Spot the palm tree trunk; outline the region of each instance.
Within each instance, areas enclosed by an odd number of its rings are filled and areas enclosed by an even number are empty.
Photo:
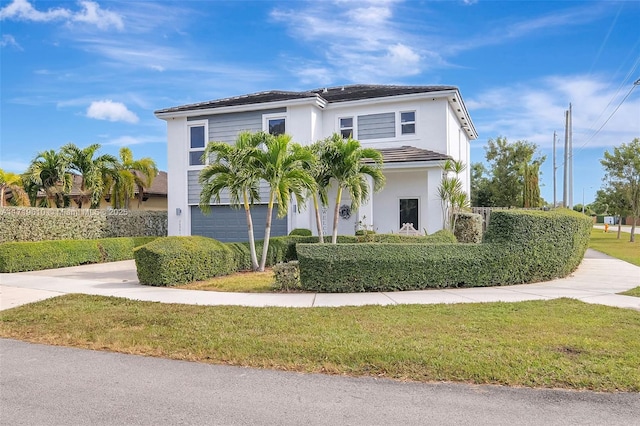
[[[273,208],[273,200],[274,194],[271,190],[270,194],[266,221],[265,234],[263,245],[263,249],[259,271],[264,272],[266,265],[267,257],[269,242],[271,226],[271,219]]]
[[[254,236],[252,218],[250,211],[250,208],[247,193],[246,189],[243,193],[244,208],[245,210],[248,229],[248,234],[252,267],[253,272],[254,271],[258,270],[259,266],[257,259]]]
[[[315,212],[317,228],[319,239],[319,243],[324,243],[324,238],[319,207],[318,198],[317,193],[313,192],[313,200]]]
[[[342,187],[338,186],[336,198],[336,202],[334,210],[333,226],[332,235],[332,244],[337,244],[338,222],[339,208],[341,201],[342,191]]]
[[[4,207],[5,203],[5,190],[6,186],[3,184],[4,185],[0,185],[0,207]]]

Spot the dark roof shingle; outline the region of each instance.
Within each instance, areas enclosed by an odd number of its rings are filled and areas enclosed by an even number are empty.
[[[409,146],[401,146],[403,147],[385,148],[377,149],[382,153],[384,163],[397,163],[414,162],[437,161],[443,161],[451,158],[450,156],[433,151]]]

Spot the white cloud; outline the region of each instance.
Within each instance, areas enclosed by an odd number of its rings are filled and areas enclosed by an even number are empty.
[[[88,107],[86,115],[90,118],[112,121],[122,121],[132,123],[137,123],[139,119],[136,114],[132,112],[122,103],[118,102],[114,102],[111,100],[104,100],[100,101],[95,101]]]
[[[318,84],[326,84],[328,75],[333,81],[340,80],[379,82],[388,82],[390,78],[395,80],[420,73],[434,63],[445,63],[436,52],[427,50],[422,38],[413,34],[408,27],[403,27],[395,15],[396,1],[380,1],[370,0],[357,2],[340,1],[336,2],[315,2],[302,9],[276,9],[271,12],[272,19],[287,26],[291,34],[299,41],[309,44],[316,57],[310,60],[291,59],[295,73],[306,83],[316,75]],[[323,62],[321,69],[317,69],[317,62]],[[435,60],[427,62],[426,58]]]
[[[23,50],[21,46],[20,46],[12,35],[7,34],[3,34],[1,39],[0,40],[0,47],[5,47],[10,46],[15,48],[18,50]]]
[[[102,9],[98,3],[86,0],[78,2],[81,8],[80,12],[62,8],[51,8],[45,11],[39,11],[27,0],[12,0],[14,1],[0,10],[0,20],[8,19],[38,22],[64,21],[68,23],[79,22],[94,25],[100,29],[107,29],[111,27],[121,30],[124,28],[124,23],[121,17],[114,12]]]
[[[150,143],[162,143],[166,142],[166,139],[162,137],[140,136],[131,136],[127,135],[125,136],[121,136],[111,140],[110,140],[102,145],[110,145],[122,147],[127,146],[143,144]]]
[[[483,139],[494,138],[501,135],[513,140],[527,140],[545,148],[551,146],[553,132],[557,131],[560,139],[564,138],[564,111],[572,104],[574,149],[616,146],[623,142],[629,142],[640,135],[640,122],[637,117],[640,110],[640,91],[634,92],[620,105],[623,98],[629,91],[632,83],[624,86],[623,90],[617,90],[598,77],[576,75],[578,76],[553,76],[529,83],[487,90],[466,103]],[[609,117],[609,121],[599,130]],[[619,104],[620,108],[613,114]]]
[[[104,30],[112,26],[120,30],[124,29],[124,24],[122,18],[116,13],[106,10],[101,9],[97,3],[90,1],[79,1],[80,5],[82,6],[83,10],[74,14],[72,18],[73,22],[79,22],[93,24],[99,28]]]

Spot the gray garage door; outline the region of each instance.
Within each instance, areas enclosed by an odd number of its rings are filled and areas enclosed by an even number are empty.
[[[198,206],[191,206],[191,234],[210,237],[225,242],[239,242],[248,241],[246,218],[245,213],[243,209],[233,209],[227,206],[212,206],[211,213],[207,215],[203,214]],[[255,239],[260,240],[264,238],[267,210],[267,205],[256,205],[251,208]],[[272,218],[271,236],[276,236],[287,235],[287,217],[278,220],[275,207]]]

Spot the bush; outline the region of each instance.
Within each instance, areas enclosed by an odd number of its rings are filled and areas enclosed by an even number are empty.
[[[186,237],[169,237],[154,241],[144,246],[137,248],[134,252],[138,277],[141,284],[160,286],[168,286],[202,280],[216,276],[230,274],[236,270],[236,259],[231,248],[224,244],[211,238],[196,236]]]
[[[358,242],[394,243],[395,244],[432,244],[455,243],[457,242],[456,238],[453,233],[447,230],[440,230],[433,234],[424,236],[416,236],[396,234],[379,234],[370,236],[370,238],[359,238]]]
[[[325,292],[352,292],[410,290],[437,287],[482,286],[505,285],[540,281],[566,276],[578,266],[587,247],[591,228],[590,218],[567,210],[558,212],[524,211],[502,211],[493,213],[483,244],[400,244],[378,243],[330,245],[310,244],[298,244],[297,249],[302,286],[303,290]]]
[[[133,249],[153,240],[157,237],[143,237],[139,238],[113,238],[89,240],[64,240],[29,242],[14,242],[0,244],[0,272],[23,272],[74,266],[85,264],[108,262],[133,259]]]
[[[224,243],[231,251],[234,264],[234,269],[237,271],[248,271],[252,270],[251,256],[250,252],[249,243]]]
[[[294,291],[301,290],[300,279],[300,270],[299,272],[298,260],[285,263],[279,263],[273,266],[273,270],[275,282],[272,288],[276,291]]]
[[[482,242],[483,226],[483,219],[481,215],[472,213],[460,213],[456,215],[456,224],[454,232],[457,241],[461,243],[478,243]]]
[[[312,232],[310,229],[300,228],[295,228],[297,229],[293,229],[289,234],[289,236],[302,236],[306,237],[308,236],[312,236]]]

